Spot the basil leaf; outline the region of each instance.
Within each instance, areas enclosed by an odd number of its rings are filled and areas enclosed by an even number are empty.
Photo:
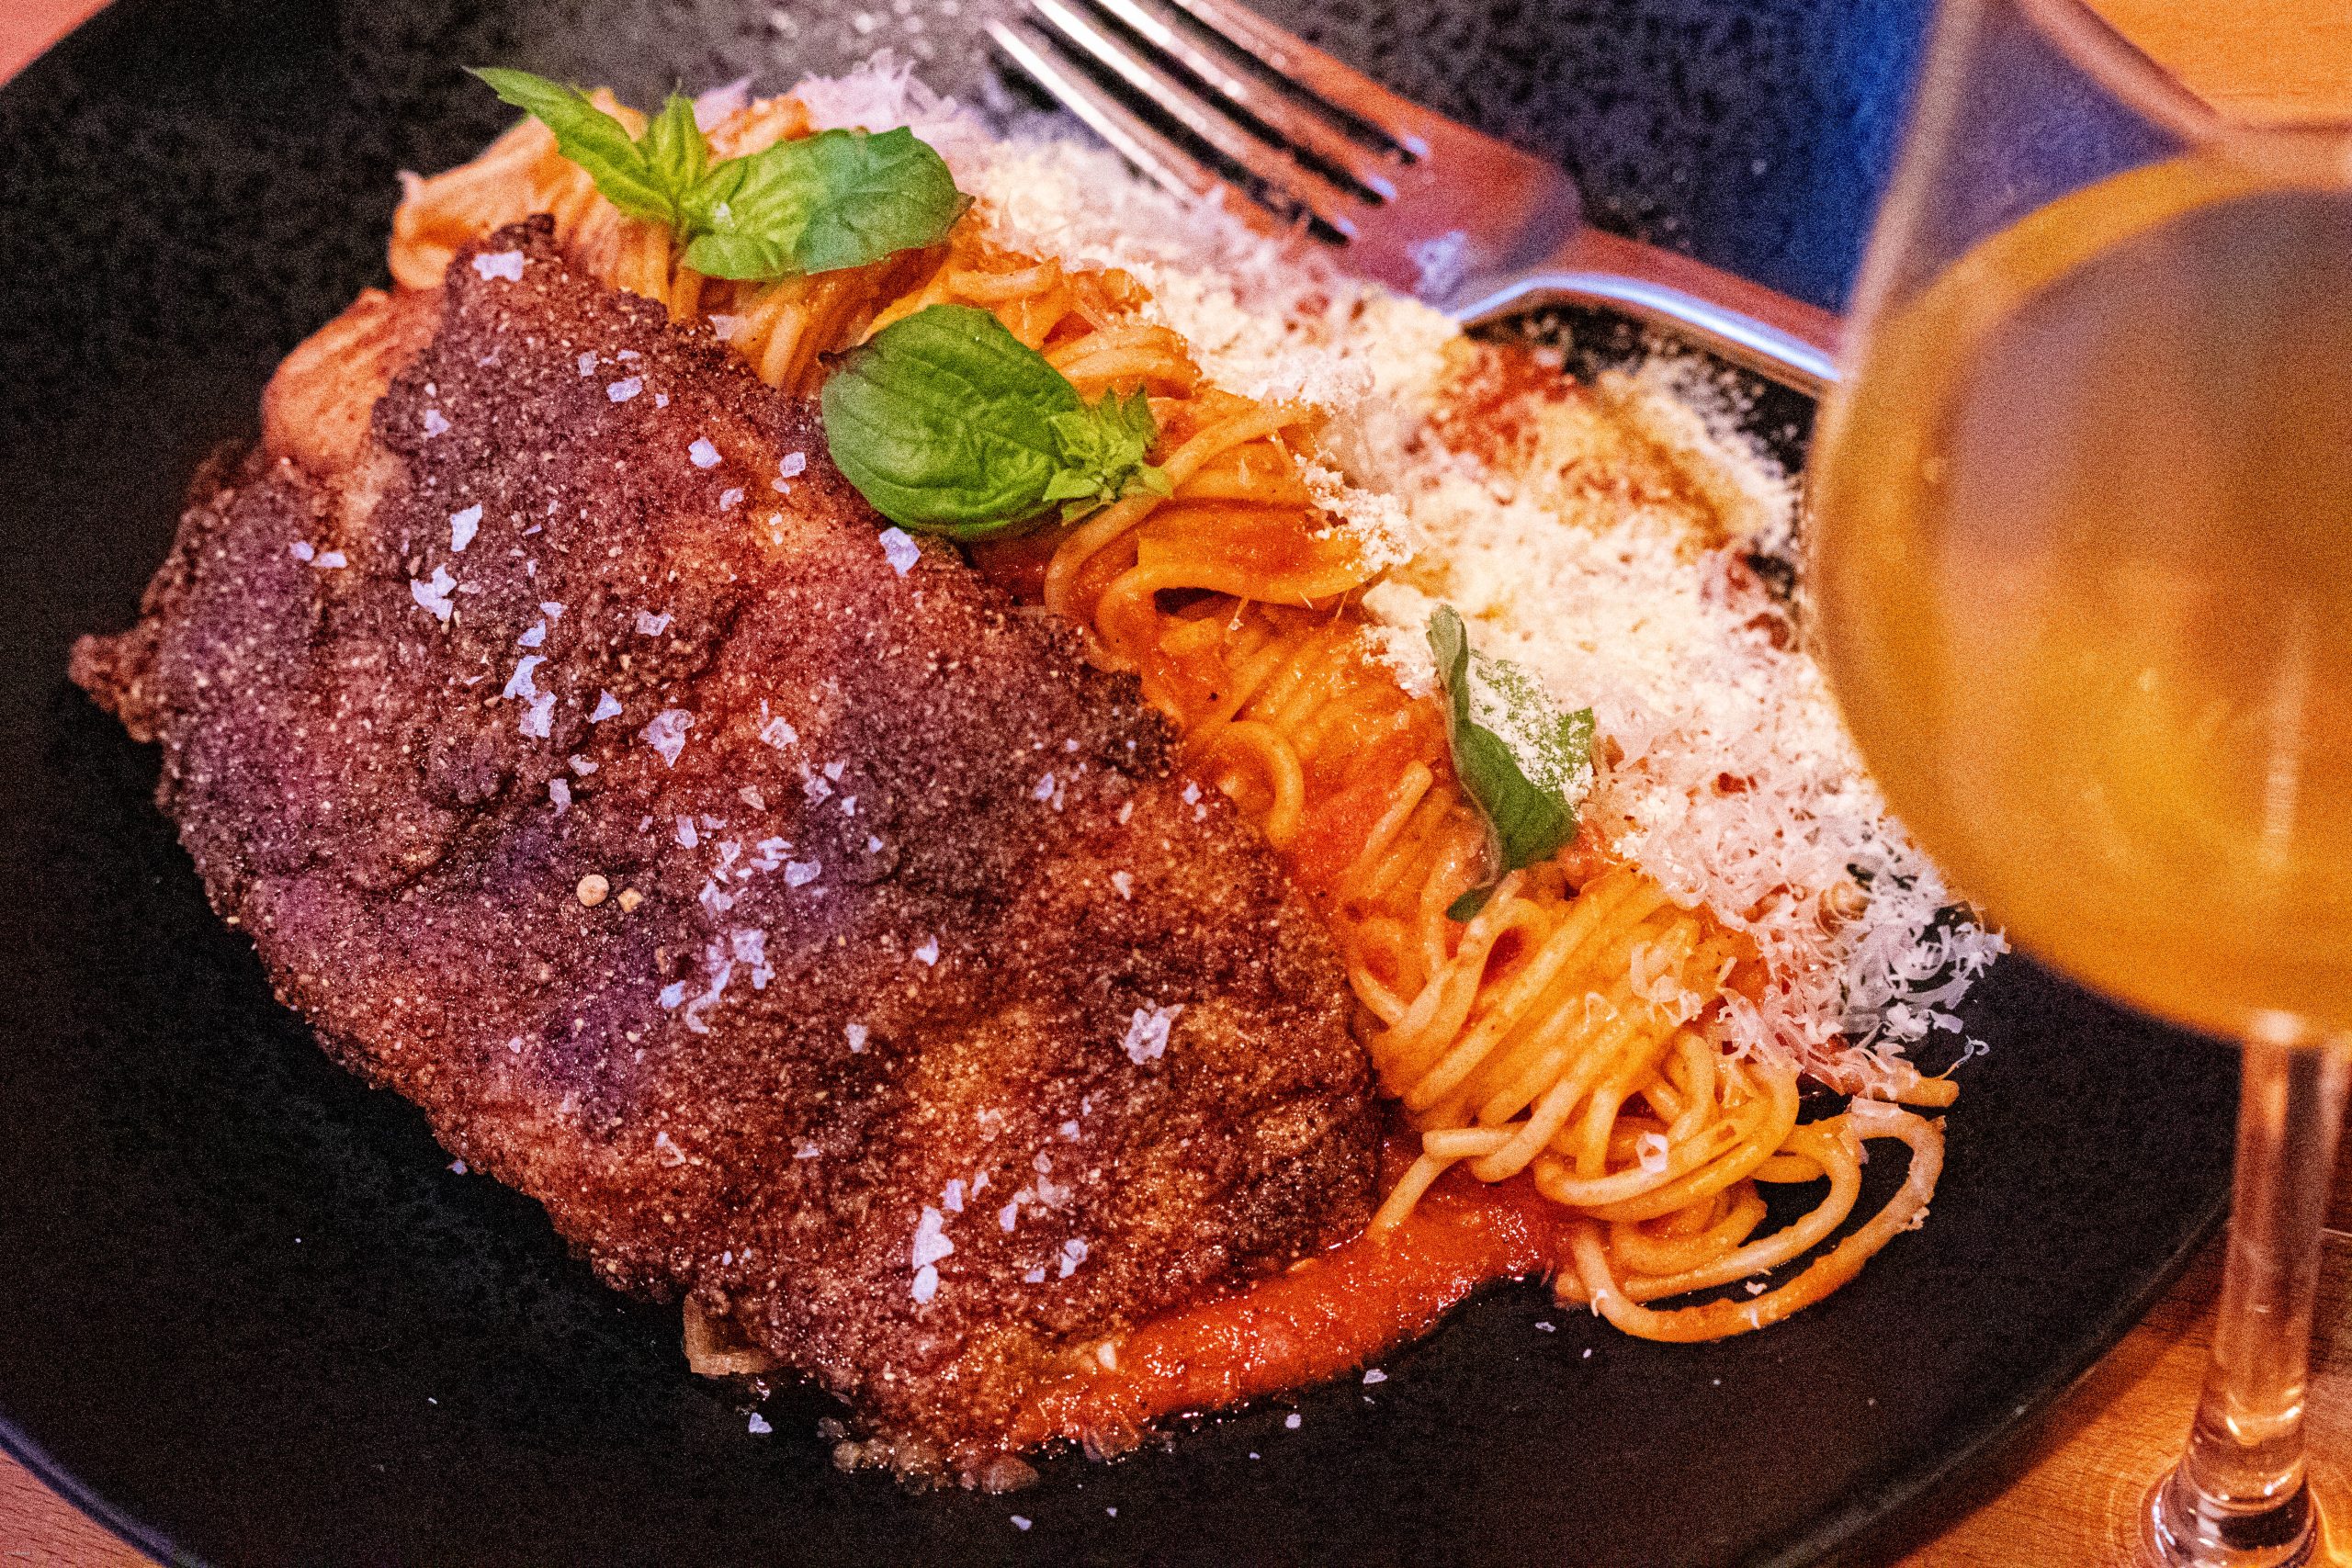
[[[1158,429],[1140,389],[1123,401],[1114,392],[1088,406],[1069,381],[985,310],[960,305],[934,305],[896,322],[844,358],[820,394],[825,429],[834,462],[876,509],[899,526],[971,540],[1018,528],[1060,502],[1065,519],[1082,515],[1136,487],[1167,494],[1166,476],[1143,461]]]
[[[618,209],[631,217],[674,225],[679,220],[679,198],[684,187],[671,182],[618,119],[600,109],[580,89],[517,70],[483,67],[470,72],[492,88],[502,100],[538,118],[554,132],[560,154],[590,174],[598,190]]]
[[[758,153],[718,165],[694,194],[691,206],[702,233],[687,250],[686,264],[711,276],[757,279],[788,273],[813,274],[865,265],[897,252],[935,244],[968,204],[939,154],[903,127],[878,134],[840,129],[775,144]]]
[[[684,248],[684,264],[710,276],[755,281],[841,269],[937,243],[968,204],[939,154],[904,128],[876,134],[838,130],[777,143],[755,154],[712,164],[690,99],[673,94],[638,140],[579,90],[519,70],[485,69],[473,72],[503,97],[550,126],[563,155],[588,172],[605,197],[628,216],[665,223]]]
[[[1596,721],[1590,707],[1566,713],[1524,671],[1506,660],[1473,654],[1463,618],[1449,605],[1441,605],[1430,620],[1427,634],[1443,688],[1450,750],[1464,791],[1485,817],[1502,872],[1512,871],[1550,857],[1575,837],[1577,809],[1592,784],[1591,750]],[[1450,919],[1465,919],[1484,904],[1490,887],[1464,894],[1448,911]]]
[[[682,95],[673,94],[666,101],[663,110],[650,123],[639,148],[655,175],[672,193],[681,219],[684,214],[684,198],[705,174],[708,164],[707,145],[695,120],[693,100]]]
[[[1091,409],[1056,416],[1051,423],[1064,468],[1049,483],[1043,500],[1062,502],[1065,522],[1119,498],[1132,484],[1165,497],[1173,491],[1163,471],[1143,460],[1158,431],[1145,392],[1137,388],[1124,403],[1112,392]]]

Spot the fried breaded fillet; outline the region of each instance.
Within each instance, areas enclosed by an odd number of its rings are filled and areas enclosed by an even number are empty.
[[[74,678],[164,754],[160,794],[220,910],[250,932],[278,991],[348,1067],[417,1101],[451,1151],[542,1201],[560,1232],[616,1287],[671,1298],[850,1400],[901,1465],[964,1470],[985,1465],[1040,1370],[1140,1318],[1281,1266],[1361,1227],[1373,1192],[1375,1128],[1367,1061],[1347,1030],[1344,979],[1327,936],[1223,798],[1172,773],[1172,736],[1126,679],[1089,669],[1065,627],[1016,608],[944,549],[893,537],[830,464],[810,412],[759,385],[717,342],[567,269],[541,221],[504,231],[453,265],[444,296],[371,297],[292,356],[270,392],[264,448],[202,480],[135,629],[76,648]]]

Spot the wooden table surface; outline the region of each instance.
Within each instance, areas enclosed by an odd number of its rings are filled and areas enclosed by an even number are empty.
[[[2042,1568],[2122,1562],[2140,1498],[2177,1450],[2195,1397],[2219,1275],[2217,1256],[2210,1251],[2138,1328],[1991,1470],[1931,1502],[1912,1519],[1909,1539],[1884,1560],[1890,1568]],[[2094,0],[2118,27],[2207,98],[2235,113],[2270,118],[2352,119],[2352,0]],[[2315,1479],[2340,1528],[2329,1562],[2352,1568],[2352,1154],[2338,1175],[2325,1266],[2311,1405]],[[0,1456],[0,1568],[138,1568],[148,1562],[71,1507],[5,1456]],[[0,81],[96,8],[104,0],[0,0]]]

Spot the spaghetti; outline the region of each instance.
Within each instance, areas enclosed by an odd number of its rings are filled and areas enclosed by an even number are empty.
[[[1757,1329],[1827,1295],[1926,1212],[1941,1162],[1939,1125],[1889,1100],[1857,1100],[1838,1114],[1801,1122],[1797,1066],[1734,1050],[1710,1024],[1726,998],[1760,987],[1764,968],[1747,940],[1614,855],[1590,829],[1555,859],[1511,873],[1466,924],[1446,913],[1461,893],[1492,880],[1486,827],[1454,777],[1438,702],[1408,693],[1375,650],[1359,599],[1382,567],[1321,502],[1331,482],[1314,459],[1319,414],[1306,404],[1250,400],[1209,384],[1178,334],[1144,316],[1145,289],[1119,269],[1084,269],[1005,249],[968,213],[939,245],[856,268],[754,285],[707,278],[684,266],[667,230],[617,213],[537,120],[525,120],[467,165],[411,185],[395,218],[390,267],[402,288],[433,288],[458,246],[501,225],[545,211],[574,263],[688,321],[706,316],[767,384],[805,396],[822,379],[825,357],[933,303],[983,308],[1092,399],[1108,390],[1148,392],[1170,495],[1130,495],[1076,523],[973,548],[978,570],[1080,626],[1094,661],[1131,673],[1182,735],[1191,768],[1238,803],[1322,908],[1343,956],[1379,1086],[1419,1145],[1371,1222],[1374,1239],[1396,1231],[1438,1178],[1457,1166],[1479,1182],[1532,1185],[1560,1219],[1555,1291],[1644,1338],[1702,1340]],[[1853,1217],[1867,1140],[1907,1144],[1908,1175],[1885,1206],[1771,1289],[1677,1306],[1651,1306],[1798,1265]],[[811,130],[806,109],[789,96],[745,105],[708,130],[714,157],[741,155]],[[1826,1194],[1796,1222],[1764,1235],[1763,1186],[1826,1182]],[[1910,1073],[1891,1091],[1928,1107],[1951,1102],[1953,1086]],[[643,119],[601,94],[598,102],[637,131]]]

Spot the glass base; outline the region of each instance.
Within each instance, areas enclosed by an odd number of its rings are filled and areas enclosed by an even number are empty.
[[[2290,1495],[2256,1509],[2235,1508],[2203,1495],[2177,1469],[2152,1489],[2143,1517],[2146,1557],[2155,1568],[2300,1568],[2317,1562],[2321,1540],[2319,1515],[2306,1482]]]

